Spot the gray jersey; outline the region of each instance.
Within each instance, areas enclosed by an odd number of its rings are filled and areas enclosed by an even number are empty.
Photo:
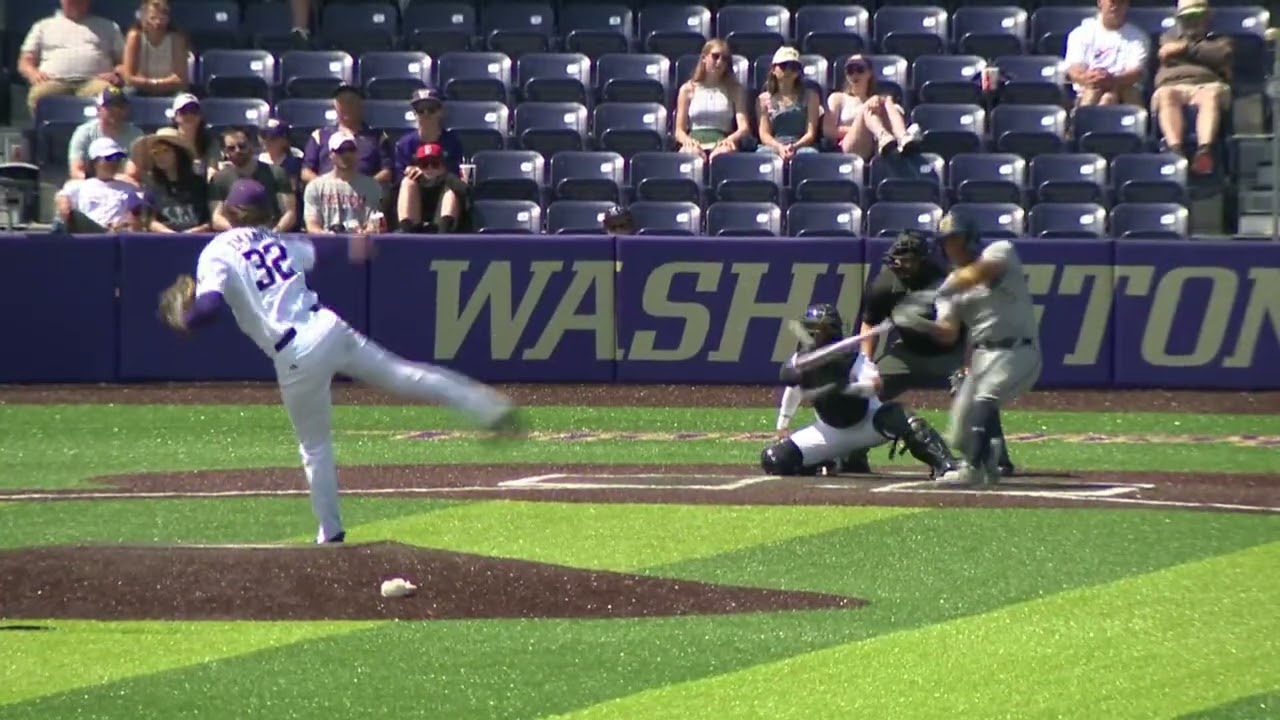
[[[1012,338],[1029,338],[1038,340],[1038,327],[1024,269],[1011,241],[999,240],[988,245],[982,252],[981,258],[1003,263],[1005,270],[1002,277],[991,285],[989,292],[964,295],[955,299],[953,306],[956,317],[968,328],[970,343],[1005,340]]]

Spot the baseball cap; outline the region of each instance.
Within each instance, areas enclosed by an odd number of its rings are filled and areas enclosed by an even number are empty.
[[[181,93],[175,97],[171,106],[172,112],[176,114],[185,108],[193,105],[199,110],[200,102],[196,96],[190,93]]]
[[[260,132],[263,137],[287,137],[291,129],[288,124],[276,118],[270,118]]]
[[[337,151],[347,143],[356,144],[356,138],[350,133],[344,130],[332,133],[328,140],[328,147],[330,151]]]
[[[103,107],[112,104],[128,104],[128,97],[120,88],[113,85],[104,89],[97,99],[97,107]]]
[[[225,200],[225,205],[237,207],[265,207],[269,205],[270,198],[265,188],[261,183],[249,178],[241,178],[234,182]]]
[[[443,100],[438,91],[432,88],[422,88],[415,91],[410,98],[411,106],[416,107],[420,104],[427,103],[442,104]]]
[[[92,160],[97,160],[127,155],[125,149],[116,141],[109,137],[99,137],[91,142],[89,148],[89,155]]]
[[[360,87],[352,84],[344,83],[337,86],[330,97],[335,98],[344,93],[353,93],[359,97],[363,98],[364,94]]]
[[[434,158],[443,159],[444,154],[442,146],[436,143],[426,143],[419,146],[414,155],[415,161],[420,161]]]
[[[798,63],[800,60],[799,52],[794,48],[785,46],[779,48],[775,53],[772,59],[772,65],[776,66],[788,63]]]
[[[1202,14],[1209,12],[1209,5],[1207,0],[1180,0],[1177,4],[1175,15],[1177,17]]]

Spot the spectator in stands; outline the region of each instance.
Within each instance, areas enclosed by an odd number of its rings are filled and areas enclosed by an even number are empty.
[[[289,126],[279,119],[271,118],[260,132],[263,150],[257,158],[261,162],[280,167],[296,189],[301,189],[301,176],[303,157],[302,151],[291,145],[289,136],[290,130]]]
[[[97,100],[97,117],[80,124],[72,134],[68,147],[69,175],[70,179],[83,179],[93,174],[89,168],[92,158],[90,150],[93,142],[101,138],[110,138],[122,147],[131,148],[143,137],[144,132],[129,120],[129,100],[120,88],[108,85],[100,93]],[[135,162],[131,161],[126,165],[126,174],[136,180],[139,176],[139,170]]]
[[[425,143],[435,143],[443,149],[445,165],[452,174],[460,176],[460,165],[464,157],[463,145],[456,134],[443,128],[444,107],[442,98],[435,89],[425,88],[414,92],[410,101],[417,123],[417,130],[401,136],[394,145],[393,177],[398,181],[410,175],[416,177],[419,172],[416,163],[416,152]]]
[[[1181,153],[1185,129],[1183,109],[1188,104],[1196,107],[1196,140],[1198,145],[1192,160],[1192,171],[1198,174],[1212,174],[1214,167],[1212,147],[1217,140],[1222,112],[1227,108],[1231,100],[1230,82],[1233,64],[1233,50],[1231,38],[1209,32],[1210,9],[1207,0],[1179,0],[1176,13],[1177,28],[1162,36],[1158,54],[1160,66],[1155,76],[1151,107],[1157,117],[1166,151]]]
[[[415,167],[418,171],[415,177],[405,176],[400,185],[397,204],[397,215],[400,219],[397,231],[402,233],[433,232],[445,233],[466,232],[470,230],[470,187],[449,169],[445,160],[445,151],[439,144],[428,143],[420,146],[415,154]]]
[[[301,50],[309,49],[310,45],[311,0],[289,0],[292,22],[290,37],[292,49]]]
[[[732,69],[732,55],[726,42],[720,39],[713,39],[704,44],[699,61],[689,81],[680,87],[676,102],[675,139],[681,151],[690,154],[700,154],[709,159],[723,153],[737,151],[743,139],[751,134],[745,93]]]
[[[118,25],[110,20],[90,13],[91,0],[61,0],[61,11],[38,21],[30,29],[21,47],[18,70],[30,85],[27,102],[33,116],[39,99],[53,95],[75,95],[81,97],[97,97],[109,86],[120,86],[124,43],[124,39]]]
[[[875,151],[884,155],[897,152],[910,153],[919,148],[919,128],[914,125],[907,127],[905,112],[890,94],[879,94],[871,63],[860,54],[848,57],[845,66],[845,83],[843,88],[832,92],[828,99],[828,106],[824,121],[824,136],[837,145],[842,152],[855,154],[867,161]]]
[[[612,235],[633,235],[637,230],[634,218],[629,210],[619,205],[615,205],[605,212],[602,223],[602,228],[605,233]]]
[[[170,10],[168,0],[144,0],[140,8],[138,21],[129,31],[125,39],[123,67],[122,74],[127,88],[136,93],[149,96],[169,96],[187,90],[188,60],[189,44],[185,35],[170,26]]]
[[[219,170],[222,154],[215,135],[208,127],[203,118],[199,99],[191,93],[182,93],[175,97],[172,106],[174,125],[182,136],[191,144],[195,151],[194,167],[196,172],[207,178],[211,178]]]
[[[1099,13],[1096,18],[1088,18],[1068,34],[1064,59],[1067,66],[1067,76],[1073,82],[1077,98],[1077,107],[1102,104],[1141,104],[1142,82],[1146,69],[1149,52],[1149,37],[1144,31],[1127,21],[1128,0],[1098,0]]]
[[[259,160],[247,132],[239,128],[229,128],[222,133],[222,148],[228,165],[216,172],[210,184],[211,217],[214,230],[226,230],[232,227],[222,211],[222,204],[235,181],[241,178],[251,178],[266,188],[274,200],[271,208],[273,227],[278,232],[292,232],[297,224],[296,202],[293,187],[282,168]]]
[[[788,160],[799,152],[816,152],[821,110],[821,100],[818,93],[804,84],[798,50],[785,46],[778,49],[774,55],[771,70],[758,101],[760,152],[772,152]]]
[[[89,178],[69,181],[55,198],[56,215],[62,226],[71,232],[102,232],[123,230],[128,227],[126,220],[130,214],[140,210],[142,196],[138,187],[121,173],[128,156],[123,146],[110,137],[99,137],[89,144]]]
[[[381,212],[383,187],[377,180],[361,172],[359,160],[359,142],[353,134],[341,130],[330,134],[326,139],[330,157],[330,170],[307,183],[304,193],[304,216],[306,232],[315,233],[381,232],[379,225],[373,218],[374,212]]]
[[[393,180],[392,144],[386,134],[372,129],[363,123],[363,94],[356,86],[342,84],[333,95],[334,108],[337,114],[337,125],[316,130],[311,133],[304,151],[302,179],[306,184],[333,169],[332,153],[328,151],[329,139],[341,131],[355,138],[357,145],[357,168],[361,174],[371,177],[379,183],[390,184]]]
[[[195,171],[195,150],[175,128],[163,128],[146,138],[146,149],[151,159],[149,170],[143,181],[143,189],[150,200],[149,204],[154,216],[148,227],[149,231],[162,233],[205,232],[212,230],[208,183],[204,177]]]

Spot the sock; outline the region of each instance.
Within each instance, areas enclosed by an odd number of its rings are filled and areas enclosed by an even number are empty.
[[[978,467],[985,464],[990,448],[990,441],[993,436],[993,428],[998,426],[998,407],[993,400],[977,399],[969,412],[970,443],[966,450],[966,459],[971,467]]]
[[[993,414],[991,427],[990,438],[1004,440],[1004,433],[998,407]],[[1003,442],[1001,448],[1001,455],[998,459],[999,465],[1012,465],[1009,459],[1007,442]]]

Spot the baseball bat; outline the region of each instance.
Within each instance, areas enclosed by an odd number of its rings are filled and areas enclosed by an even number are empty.
[[[807,352],[814,348],[814,341],[812,337],[801,322],[795,319],[787,320],[786,326],[789,331],[796,337],[802,349]]]
[[[859,351],[861,342],[869,338],[879,336],[887,333],[893,328],[893,324],[890,320],[886,320],[873,327],[870,331],[844,339],[832,344],[801,354],[797,357],[793,366],[799,370],[806,370],[823,364],[834,355],[851,353]]]

